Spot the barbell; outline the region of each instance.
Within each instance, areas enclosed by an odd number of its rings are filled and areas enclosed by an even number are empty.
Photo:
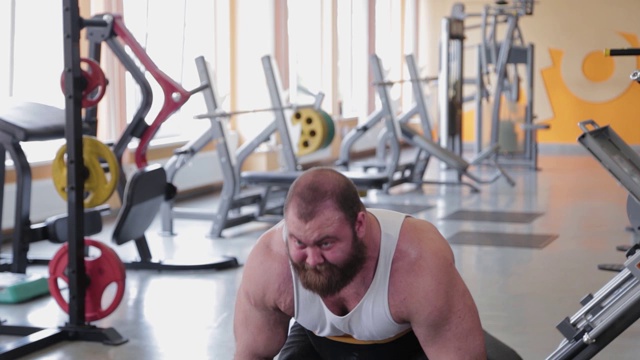
[[[433,82],[438,80],[437,76],[433,77],[428,77],[416,79],[406,79],[392,80],[380,82],[373,82],[373,85],[382,85],[389,86],[402,83],[413,82],[427,82],[425,83]]]

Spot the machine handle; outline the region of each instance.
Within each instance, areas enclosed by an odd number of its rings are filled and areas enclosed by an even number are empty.
[[[589,130],[587,128],[588,125],[591,125],[594,129],[598,129],[599,127],[599,125],[593,120],[591,119],[580,122],[579,124],[578,124],[581,130],[585,133],[589,132]]]
[[[607,56],[639,56],[640,54],[640,48],[624,48],[620,49],[605,49],[604,51],[604,55]]]

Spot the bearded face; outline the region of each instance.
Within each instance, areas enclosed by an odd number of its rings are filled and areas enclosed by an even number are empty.
[[[323,297],[334,295],[348,285],[363,268],[366,258],[366,246],[363,240],[358,238],[354,229],[352,235],[350,253],[346,259],[342,264],[336,264],[326,261],[316,266],[311,266],[304,262],[296,262],[291,260],[292,265],[298,276],[303,287]]]

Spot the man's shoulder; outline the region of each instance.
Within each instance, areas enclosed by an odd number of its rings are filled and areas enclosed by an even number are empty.
[[[268,230],[260,236],[254,247],[248,260],[251,264],[262,268],[277,269],[289,269],[289,262],[286,249],[286,245],[283,238],[282,231],[282,224],[279,223]]]
[[[280,308],[287,307],[288,298],[293,296],[291,271],[284,241],[282,235],[282,228],[279,223],[260,236],[245,265],[245,279],[250,283],[244,284],[251,288],[251,292],[259,293],[263,300],[269,303],[276,304]]]
[[[430,276],[438,274],[446,263],[453,261],[453,254],[450,245],[437,228],[431,223],[427,221],[414,218],[406,217],[400,232],[399,238],[394,255],[392,265],[392,273],[394,276],[414,278],[417,272],[421,272],[425,276]]]
[[[252,252],[256,252],[263,258],[262,260],[274,261],[280,263],[283,259],[287,261],[287,256],[286,245],[282,233],[282,223],[278,223],[262,234],[258,239],[252,251]]]
[[[450,269],[450,264],[453,260],[452,251],[447,241],[433,224],[424,220],[407,217],[402,226],[392,264],[389,286],[389,298],[392,315],[396,321],[410,321],[415,315],[415,311],[420,310],[424,303],[432,303],[434,296],[438,297],[437,285]]]
[[[441,252],[443,247],[448,248],[448,244],[438,229],[431,222],[421,219],[410,217],[406,217],[400,231],[398,245],[398,250],[403,250],[409,254],[420,255],[424,253],[428,254],[434,252]]]

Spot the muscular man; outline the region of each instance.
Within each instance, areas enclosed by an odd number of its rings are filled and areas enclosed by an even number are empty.
[[[279,360],[316,359],[486,359],[485,337],[476,306],[464,282],[455,268],[453,254],[448,243],[431,223],[388,210],[365,209],[352,182],[337,171],[326,168],[315,168],[305,172],[292,184],[285,202],[283,220],[261,236],[246,262],[236,302],[234,328],[236,343],[235,360],[270,359],[279,354]]]

